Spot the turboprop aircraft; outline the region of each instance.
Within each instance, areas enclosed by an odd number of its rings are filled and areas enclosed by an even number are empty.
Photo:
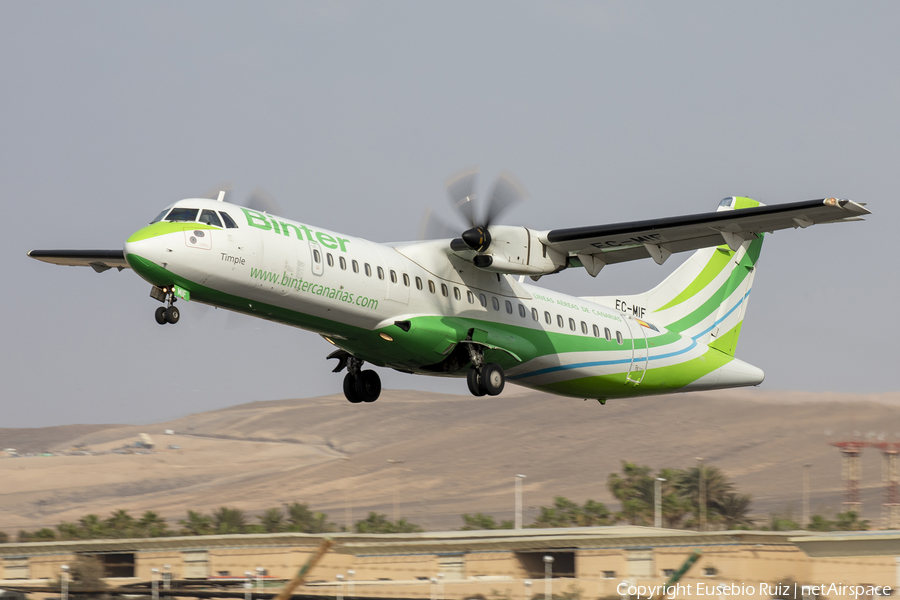
[[[59,265],[91,266],[96,272],[130,268],[152,285],[150,296],[161,303],[154,316],[161,325],[178,323],[180,314],[176,301],[198,302],[315,332],[337,348],[328,357],[339,361],[333,372],[345,370],[343,393],[353,403],[376,401],[382,388],[379,375],[363,363],[414,374],[466,378],[470,392],[477,396],[501,394],[506,381],[560,395],[599,400],[757,385],[763,381],[763,371],[734,357],[765,232],[861,219],[869,210],[851,200],[830,198],[767,206],[747,197],[726,197],[712,213],[545,231],[493,224],[500,212],[524,195],[512,176],[502,175],[492,189],[485,217],[477,216],[474,170],[458,176],[447,185],[451,199],[470,224],[459,237],[400,244],[384,244],[290,220],[267,212],[225,201],[225,197],[182,199],[163,210],[153,221],[130,236],[121,250],[31,250],[30,257]],[[649,258],[662,265],[671,254],[690,251],[695,253],[655,288],[641,294],[577,298],[526,282],[578,266],[595,278],[606,265]]]

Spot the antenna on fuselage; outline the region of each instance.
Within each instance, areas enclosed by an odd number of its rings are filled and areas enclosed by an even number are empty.
[[[220,190],[218,194],[217,201],[222,202],[223,202],[226,194],[226,191],[224,190]]]

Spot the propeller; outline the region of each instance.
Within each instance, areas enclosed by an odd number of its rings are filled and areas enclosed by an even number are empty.
[[[513,205],[525,200],[527,196],[525,189],[509,171],[503,171],[494,184],[488,197],[486,210],[483,216],[479,217],[477,185],[478,167],[470,167],[449,178],[446,183],[447,193],[452,205],[462,216],[469,227],[461,235],[462,240],[467,247],[477,252],[485,252],[491,244],[490,226]],[[419,236],[427,239],[438,239],[452,236],[457,229],[437,218],[430,209],[425,214]]]

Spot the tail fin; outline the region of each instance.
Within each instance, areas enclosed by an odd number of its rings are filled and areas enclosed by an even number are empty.
[[[661,283],[650,291],[638,295],[585,298],[591,301],[609,306],[613,306],[687,337],[691,337],[730,356],[734,356],[763,240],[763,233],[751,240],[729,239],[736,252],[726,245],[698,250],[683,264]],[[727,198],[720,206],[719,210],[732,210],[762,205],[757,201],[747,198]]]

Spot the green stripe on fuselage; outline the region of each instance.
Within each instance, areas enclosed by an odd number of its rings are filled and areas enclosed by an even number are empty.
[[[636,385],[625,382],[625,372],[599,376],[584,377],[532,387],[558,395],[583,398],[622,398],[670,393],[675,392],[730,362],[733,358],[711,348],[701,356],[678,364],[650,368],[645,372],[640,384]]]

